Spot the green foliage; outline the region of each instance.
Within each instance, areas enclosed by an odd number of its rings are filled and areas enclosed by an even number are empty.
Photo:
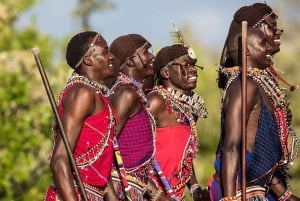
[[[53,51],[50,38],[39,34],[35,27],[27,27],[20,31],[15,29],[13,25],[17,18],[17,15],[25,9],[29,8],[35,1],[31,0],[29,1],[5,1],[5,3],[0,3],[1,12],[0,17],[3,23],[0,27],[0,51],[0,95],[1,99],[0,104],[0,121],[2,130],[2,134],[0,144],[0,178],[0,200],[10,201],[35,200],[42,200],[51,180],[51,176],[47,160],[48,153],[51,147],[52,136],[51,131],[52,113],[50,107],[40,80],[38,71],[35,66],[34,60],[30,50],[34,46],[42,47],[45,51],[45,63],[49,65]]]
[[[2,127],[2,139],[0,142],[0,150],[1,166],[0,177],[3,178],[0,182],[0,197],[4,200],[27,200],[36,198],[41,192],[36,185],[36,181],[49,181],[49,177],[47,165],[47,155],[42,148],[50,146],[48,136],[44,136],[41,132],[48,133],[51,129],[49,125],[51,121],[51,114],[49,110],[43,102],[34,98],[29,88],[28,77],[24,76],[19,72],[13,72],[1,69],[0,72],[0,86],[7,86],[0,89],[1,102],[0,107],[1,113],[0,120]],[[37,190],[31,191],[33,187]]]

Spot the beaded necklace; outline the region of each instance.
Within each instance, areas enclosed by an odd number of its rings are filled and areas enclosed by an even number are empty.
[[[166,89],[161,86],[155,86],[152,92],[157,91],[165,100],[169,100],[171,102],[172,108],[175,108],[181,112],[188,119],[191,130],[191,136],[188,147],[191,147],[187,149],[183,157],[183,163],[182,168],[184,168],[190,173],[187,175],[180,175],[182,176],[177,175],[179,181],[180,181],[178,185],[177,185],[172,188],[174,192],[176,192],[180,190],[186,183],[190,178],[192,174],[192,167],[190,164],[192,163],[191,158],[195,158],[194,157],[198,150],[198,141],[199,143],[196,127],[196,123],[193,116],[190,104],[188,107],[188,103],[184,100],[180,98],[182,96],[177,96],[175,97],[176,92],[174,92],[170,89]],[[176,177],[176,175],[173,176]]]
[[[288,124],[287,115],[288,102],[285,91],[280,88],[277,81],[268,70],[264,69],[252,68],[247,68],[247,76],[251,77],[255,81],[256,81],[266,94],[268,97],[274,108],[274,114],[275,114],[278,127],[279,135],[280,140],[283,153],[283,158],[280,164],[285,164],[289,162],[293,163],[293,160],[297,157],[299,150],[299,143],[296,135],[290,124]],[[226,96],[227,89],[236,78],[241,74],[240,67],[235,66],[231,68],[224,68],[223,73],[227,76],[228,80],[226,85],[222,99],[222,103],[221,108],[223,108],[223,103]],[[289,152],[288,148],[288,134],[292,138],[290,147],[292,148]]]
[[[135,87],[133,88],[135,89],[137,94],[141,100],[142,103],[145,104],[147,103],[147,99],[143,89],[143,84],[140,83],[127,75],[123,73],[119,73],[119,75],[117,79],[115,84],[112,86],[111,91],[115,91],[117,87],[121,84],[130,84]]]
[[[112,109],[109,104],[107,104],[109,111],[109,125],[108,125],[106,133],[103,133],[98,130],[87,123],[85,123],[85,124],[103,137],[99,142],[89,149],[89,151],[84,154],[81,155],[75,159],[76,163],[77,166],[82,168],[88,165],[91,166],[93,162],[94,162],[100,157],[103,152],[103,151],[108,145],[109,140],[110,136],[115,124],[115,119],[113,114]],[[59,104],[62,100],[62,96],[65,90],[69,87],[75,84],[79,84],[80,83],[86,86],[93,88],[97,94],[101,93],[104,97],[110,96],[111,92],[106,86],[102,85],[95,81],[90,79],[90,78],[80,75],[74,72],[71,77],[68,81],[65,87],[61,92],[58,99]],[[59,131],[58,130],[54,130],[54,143],[52,144],[55,144],[55,140],[57,135]]]
[[[174,98],[175,99],[182,103],[183,107],[187,110],[190,110],[192,113],[198,117],[200,117],[207,118],[208,112],[207,114],[207,110],[204,106],[204,101],[202,97],[199,94],[195,93],[194,92],[192,96],[189,96],[181,92],[171,88],[166,89],[171,93]]]
[[[98,82],[91,79],[85,76],[79,74],[75,72],[73,72],[71,77],[68,81],[65,87],[65,89],[72,85],[79,83],[84,84],[86,86],[93,88],[95,90],[97,94],[101,93],[102,94],[106,97],[107,97],[112,94],[108,87],[99,83]],[[64,91],[63,89],[62,93]]]

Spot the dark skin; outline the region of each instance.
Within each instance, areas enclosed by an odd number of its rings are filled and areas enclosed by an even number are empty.
[[[63,115],[62,119],[63,128],[69,141],[72,152],[74,150],[81,132],[81,129],[86,118],[90,116],[98,113],[103,110],[104,103],[91,87],[80,85],[77,87],[73,87],[64,99],[63,106]],[[62,200],[71,201],[77,201],[78,197],[76,196],[73,181],[73,177],[71,168],[66,150],[64,144],[60,135],[58,135],[50,164],[54,179],[55,185],[60,195]],[[98,82],[103,85],[105,78],[112,76],[112,71],[111,64],[114,57],[108,51],[107,43],[103,38],[99,38],[95,44],[87,54],[83,57],[83,61],[77,70],[78,73]]]
[[[283,33],[283,30],[278,28],[277,25],[277,20],[275,16],[266,16],[268,17],[264,17],[265,21],[259,25],[259,29],[265,33],[267,39],[269,44],[271,45],[273,50],[272,53],[273,54],[274,54],[280,51],[280,39]]]
[[[277,16],[269,16],[265,17],[265,21],[258,27],[264,32],[269,44],[271,45],[273,50],[272,53],[273,55],[279,52],[280,50],[280,39],[283,33],[283,30],[278,28],[277,25]],[[271,182],[271,190],[274,196],[276,197],[280,197],[286,189],[282,183],[278,178],[274,178]],[[292,112],[290,108],[287,108],[287,115],[288,125],[291,125],[292,119]],[[300,198],[294,195],[292,195],[290,199],[293,200],[299,200]]]
[[[161,69],[160,72],[161,77],[163,78],[162,85],[165,89],[170,88],[175,89],[181,92],[186,94],[190,94],[191,90],[195,89],[197,80],[197,71],[195,66],[196,60],[191,60],[187,59],[179,63],[182,65],[172,65]],[[160,94],[152,93],[148,95],[149,106],[148,110],[153,116],[156,122],[157,128],[167,127],[172,126],[181,125],[181,122],[178,122],[176,116],[174,112],[170,113],[168,111],[165,100]],[[194,191],[193,196],[194,200],[197,201],[206,200],[210,200],[208,190],[202,190],[199,188]],[[194,171],[194,167],[192,167],[192,174],[191,178],[186,185],[190,188],[193,184],[197,184],[198,182]]]
[[[117,88],[115,92],[111,97],[111,102],[116,112],[119,121],[116,127],[116,137],[118,138],[122,130],[128,119],[139,113],[144,107],[141,103],[140,98],[133,87],[128,85],[122,85]],[[153,61],[154,55],[147,50],[151,47],[149,46],[145,46],[132,56],[128,58],[121,68],[123,73],[124,73],[133,79],[141,83],[148,77],[152,76],[154,72],[153,69]],[[158,192],[158,190],[154,183],[150,179],[147,185],[149,197],[154,197]],[[118,200],[117,196],[113,190],[112,191],[109,190],[107,197],[111,200]],[[162,193],[158,200],[165,201],[172,200]],[[112,184],[108,188],[113,189]],[[143,65],[145,63],[146,67]]]
[[[111,98],[112,103],[118,116],[119,121],[116,131],[116,135],[118,138],[127,120],[141,111],[143,107],[140,103],[140,99],[138,95],[133,87],[128,85],[124,85],[117,88],[115,94]],[[123,65],[122,69],[123,73],[124,73],[140,83],[143,83],[143,80],[148,77],[153,75],[152,61],[154,57],[152,53],[148,52],[149,47],[145,46],[139,53],[140,57],[145,61],[142,61],[148,65],[145,69],[139,57],[135,55],[127,59],[126,63]]]
[[[235,196],[237,187],[236,182],[237,174],[241,156],[242,131],[241,124],[241,110],[242,112],[241,100],[242,96],[241,91],[241,84],[240,80],[236,80],[231,86],[228,91],[223,104],[223,109],[225,113],[225,134],[224,143],[222,151],[221,174],[221,184],[223,191],[224,197]],[[273,112],[274,109],[266,94],[262,93],[262,97],[259,96],[259,87],[256,82],[249,78],[247,78],[247,88],[246,92],[247,96],[246,107],[247,114],[246,115],[246,124],[247,138],[246,149],[251,152],[254,148],[256,131],[257,131],[257,124],[260,111],[261,100],[267,105],[269,111]],[[265,56],[268,54],[272,54],[273,49],[267,42],[265,35],[259,31],[253,31],[252,29],[248,32],[247,45],[247,67],[257,67],[261,69],[264,69],[271,65],[272,61]],[[271,184],[276,183],[276,185],[271,185],[271,190],[277,198],[279,197],[285,192],[286,188],[280,183],[276,177],[273,177]],[[287,200],[298,200],[300,199],[293,195]]]

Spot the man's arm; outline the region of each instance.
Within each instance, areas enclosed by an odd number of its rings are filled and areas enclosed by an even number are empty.
[[[111,102],[116,112],[117,116],[117,120],[116,131],[115,136],[118,138],[123,128],[127,121],[133,114],[137,113],[138,110],[140,106],[139,102],[139,98],[135,90],[131,87],[127,85],[123,85],[116,89],[115,93],[111,98]]]
[[[66,95],[66,99],[63,103],[63,112],[64,114],[62,118],[63,129],[64,129],[70,144],[71,149],[74,150],[78,140],[84,120],[88,116],[92,113],[95,103],[95,94],[92,89],[85,87],[78,87],[73,89]],[[54,147],[52,158],[50,164],[51,169],[53,174],[55,186],[62,198],[62,200],[75,201],[78,199],[75,193],[73,182],[74,182],[71,168],[68,155],[66,151],[65,146],[62,140],[60,135],[58,135]]]
[[[236,183],[238,171],[238,167],[240,163],[242,139],[242,129],[241,124],[242,104],[241,83],[238,79],[235,83],[233,83],[230,89],[225,100],[225,133],[222,152],[221,173],[221,184],[224,190],[224,197],[230,197],[236,195]],[[258,98],[258,87],[256,83],[252,80],[248,78],[247,81],[247,101],[246,108],[247,112],[246,117],[246,122],[248,122],[249,116],[254,106],[257,102]]]

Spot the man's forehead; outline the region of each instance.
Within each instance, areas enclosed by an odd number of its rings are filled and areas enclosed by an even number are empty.
[[[147,41],[143,44],[143,45],[136,50],[137,52],[143,49],[148,49],[153,46]]]

